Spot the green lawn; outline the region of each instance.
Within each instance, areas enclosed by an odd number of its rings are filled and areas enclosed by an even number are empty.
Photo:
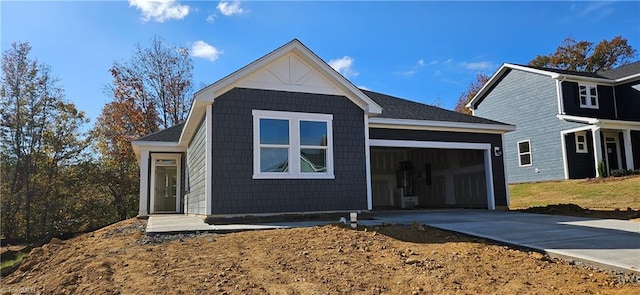
[[[629,207],[633,209],[640,209],[640,176],[615,178],[584,180],[572,180],[548,182],[532,183],[513,184],[509,186],[510,192],[510,209],[517,209],[535,206],[542,206],[554,204],[575,204],[585,208],[596,208],[625,209]]]

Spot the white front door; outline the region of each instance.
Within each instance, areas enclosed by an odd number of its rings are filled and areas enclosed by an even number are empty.
[[[179,212],[180,204],[180,155],[170,154],[159,154],[157,155],[152,155],[151,192],[151,213],[174,212]]]

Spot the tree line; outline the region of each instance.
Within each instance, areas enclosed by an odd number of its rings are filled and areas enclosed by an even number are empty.
[[[187,48],[167,44],[163,39],[154,36],[149,47],[136,46],[130,60],[115,61],[109,70],[113,80],[105,89],[112,100],[104,106],[93,127],[89,125],[90,119],[66,98],[59,79],[52,74],[51,67],[31,57],[31,45],[27,42],[16,42],[2,55],[2,75],[0,79],[0,213],[1,239],[29,242],[66,234],[92,230],[117,221],[136,216],[138,209],[138,168],[131,146],[131,141],[144,135],[181,123],[186,119],[192,99],[192,62]]]

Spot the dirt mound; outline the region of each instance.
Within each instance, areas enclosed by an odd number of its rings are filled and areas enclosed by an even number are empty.
[[[1,280],[2,293],[81,294],[367,294],[494,294],[547,293],[582,294],[596,293],[613,294],[640,294],[640,286],[634,277],[596,270],[547,257],[539,253],[522,251],[476,238],[439,230],[417,224],[410,226],[385,226],[355,230],[336,225],[308,228],[242,232],[222,235],[210,234],[179,235],[149,238],[143,235],[144,221],[128,220],[67,241],[56,241],[35,249],[16,272]]]
[[[555,205],[550,205],[517,210],[523,212],[541,214],[562,215],[582,217],[617,219],[638,221],[640,218],[640,210],[634,210],[628,207],[626,210],[612,209],[598,209],[590,208],[592,209],[583,208],[574,204],[559,204]]]

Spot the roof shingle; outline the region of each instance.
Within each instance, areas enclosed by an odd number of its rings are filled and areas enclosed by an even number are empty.
[[[135,140],[136,141],[140,141],[163,142],[173,142],[178,143],[184,126],[184,122],[180,124],[176,125],[168,128],[142,137]]]

